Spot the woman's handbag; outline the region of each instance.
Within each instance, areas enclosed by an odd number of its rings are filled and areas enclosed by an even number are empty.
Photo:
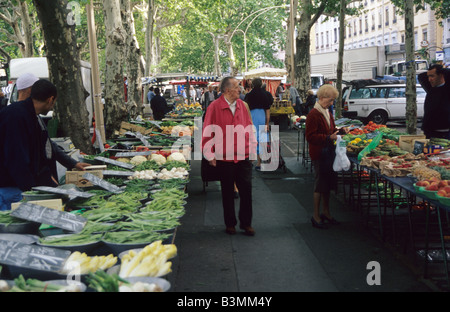
[[[325,144],[321,151],[320,162],[320,172],[325,174],[329,173],[334,172],[333,167],[334,162],[336,155],[336,149],[332,140],[327,139]]]

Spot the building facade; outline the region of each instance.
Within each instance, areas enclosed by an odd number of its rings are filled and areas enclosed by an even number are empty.
[[[363,7],[362,13],[357,16],[347,16],[345,23],[346,24],[344,50],[361,48],[373,46],[385,46],[386,60],[390,62],[405,59],[405,54],[404,48],[405,42],[405,21],[403,16],[399,14],[398,10],[390,1],[384,0],[365,0],[350,4],[354,7]],[[444,57],[444,45],[448,44],[448,50],[450,50],[450,18],[443,21],[438,20],[428,4],[424,8],[415,13],[414,26],[415,51],[426,51],[430,60],[440,59]],[[339,43],[339,22],[338,18],[322,16],[315,25],[313,34],[315,47],[315,53],[322,53],[338,51]],[[417,58],[423,58],[418,52]],[[443,27],[439,24],[442,22]]]

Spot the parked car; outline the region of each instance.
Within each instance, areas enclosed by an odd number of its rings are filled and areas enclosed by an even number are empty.
[[[366,123],[372,121],[378,124],[386,124],[387,121],[402,121],[406,120],[406,85],[404,81],[391,80],[387,81],[366,80],[357,82],[353,81],[348,87],[344,88],[343,95],[343,104],[342,113],[343,117],[359,119]],[[423,107],[425,99],[426,93],[420,85],[416,85],[417,119],[422,120],[424,111]]]

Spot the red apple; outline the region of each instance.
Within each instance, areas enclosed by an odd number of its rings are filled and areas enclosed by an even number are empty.
[[[442,180],[438,182],[438,188],[442,188],[446,186],[448,186],[448,181],[446,180]]]
[[[447,193],[450,193],[450,186],[447,186],[442,189]]]
[[[439,189],[441,190],[438,190],[437,195],[441,196],[442,197],[446,197],[447,193],[447,191],[446,193],[443,189]]]
[[[425,188],[426,190],[431,191],[437,191],[438,189],[437,182],[432,182],[432,184],[431,184]],[[434,183],[436,184],[433,184]]]

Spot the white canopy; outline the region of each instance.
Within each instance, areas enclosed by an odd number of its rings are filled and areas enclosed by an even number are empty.
[[[244,75],[245,78],[248,79],[260,77],[260,78],[267,77],[283,77],[287,75],[287,70],[283,69],[264,67],[265,68],[260,68],[248,71]]]

